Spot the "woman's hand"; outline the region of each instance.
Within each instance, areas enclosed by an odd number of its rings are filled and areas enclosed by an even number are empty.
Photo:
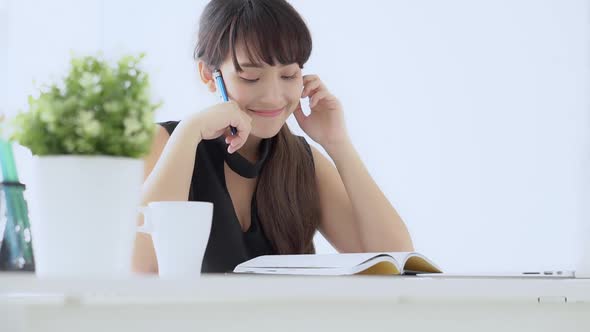
[[[251,124],[252,118],[240,109],[237,103],[233,101],[223,103],[212,106],[205,110],[194,115],[190,119],[198,129],[200,133],[200,139],[210,140],[218,138],[228,131],[229,126],[234,126],[237,130],[237,135],[228,135],[225,140],[228,145],[228,152],[233,153],[242,147],[245,143],[251,131]]]
[[[301,96],[302,98],[309,97],[310,102],[311,114],[307,116],[303,113],[300,103],[294,113],[294,115],[299,125],[308,136],[321,145],[326,150],[336,145],[348,142],[349,139],[345,124],[342,107],[338,99],[330,93],[317,75],[307,75],[303,77],[304,89]]]

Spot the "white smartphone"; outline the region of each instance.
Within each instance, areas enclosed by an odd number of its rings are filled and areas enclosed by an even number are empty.
[[[309,106],[309,98],[307,97],[303,98],[301,98],[300,101],[302,110],[305,116],[309,116],[311,114],[311,110]]]

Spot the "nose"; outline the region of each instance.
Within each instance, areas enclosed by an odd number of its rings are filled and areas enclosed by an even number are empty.
[[[263,89],[260,98],[260,102],[266,105],[274,107],[279,107],[283,106],[284,102],[284,92],[279,81],[275,80],[268,80]]]

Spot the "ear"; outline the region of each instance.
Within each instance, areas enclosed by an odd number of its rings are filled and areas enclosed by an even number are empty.
[[[203,83],[207,85],[208,90],[211,92],[216,92],[216,87],[215,82],[213,78],[212,71],[203,61],[199,60],[198,63],[198,68],[200,77]]]

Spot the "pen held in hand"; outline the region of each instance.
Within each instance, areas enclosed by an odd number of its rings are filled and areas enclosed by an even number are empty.
[[[213,73],[213,77],[220,97],[223,102],[225,102],[229,101],[228,95],[225,86],[221,72],[219,69],[215,69]],[[230,130],[232,135],[236,135],[237,134],[237,130],[234,126],[230,126]]]

